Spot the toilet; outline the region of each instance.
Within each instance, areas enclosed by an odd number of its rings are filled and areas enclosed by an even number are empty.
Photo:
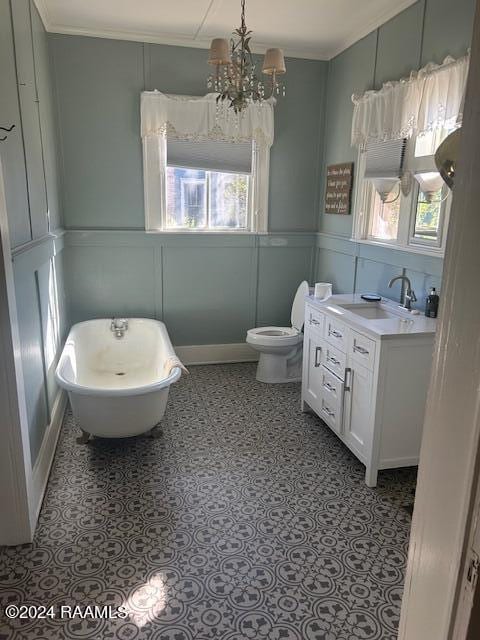
[[[291,316],[291,327],[277,327],[273,326],[253,328],[247,332],[246,342],[254,349],[260,353],[256,377],[258,381],[266,383],[276,383],[297,382],[301,380],[302,362],[303,332],[305,305],[305,298],[309,293],[308,281],[303,281],[298,288],[293,302]]]

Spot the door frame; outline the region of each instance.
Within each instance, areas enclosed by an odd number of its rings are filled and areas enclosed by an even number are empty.
[[[34,528],[34,523],[30,506],[31,460],[21,357],[10,242],[9,237],[5,195],[1,156],[0,158],[0,431],[2,439],[0,450],[0,502],[2,513],[0,520],[0,545],[9,545],[31,542]]]
[[[475,517],[475,499],[480,458],[480,298],[479,291],[480,269],[480,155],[477,148],[480,135],[480,0],[477,4],[459,155],[444,267],[441,305],[424,426],[415,505],[398,640],[463,640],[466,636],[457,622],[465,618],[465,599],[460,597],[465,588],[465,564],[468,560],[468,542]]]

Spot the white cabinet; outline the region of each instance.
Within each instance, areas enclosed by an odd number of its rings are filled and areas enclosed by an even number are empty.
[[[364,462],[366,462],[368,446],[371,441],[371,423],[370,418],[372,406],[372,401],[373,383],[371,371],[351,359],[347,368],[347,378],[345,384],[345,409],[344,432],[345,442],[354,453]]]
[[[349,320],[347,313],[341,320],[325,306],[308,302],[306,310],[302,388],[302,410],[311,409],[326,423],[366,467],[365,480],[368,486],[376,486],[378,470],[418,465],[422,429],[433,347],[434,335],[418,333],[383,336],[368,335]]]
[[[304,399],[312,409],[319,413],[321,405],[321,397],[320,393],[321,387],[321,369],[320,371],[323,342],[322,338],[314,331],[305,332],[304,340],[302,384]]]

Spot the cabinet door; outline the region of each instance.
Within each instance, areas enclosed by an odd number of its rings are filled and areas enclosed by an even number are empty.
[[[344,437],[347,444],[360,458],[364,460],[367,453],[366,443],[371,440],[370,435],[373,428],[372,421],[372,373],[364,367],[350,360],[345,383]]]
[[[322,378],[320,364],[321,366],[321,356],[323,345],[323,341],[318,335],[313,332],[308,331],[305,335],[304,340],[304,353],[303,376],[302,382],[303,400],[307,402],[309,406],[317,412],[321,411],[321,396]]]

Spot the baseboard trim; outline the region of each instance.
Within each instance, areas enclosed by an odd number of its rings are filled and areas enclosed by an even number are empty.
[[[51,419],[44,436],[41,447],[32,471],[30,508],[31,514],[31,520],[34,529],[36,525],[42,504],[56,448],[57,443],[67,404],[67,394],[63,391],[59,391],[56,397],[52,410]]]
[[[395,458],[382,460],[379,465],[379,470],[407,467],[414,466],[418,466],[419,462],[419,457],[415,456],[413,457]]]
[[[195,345],[175,347],[175,352],[185,365],[233,363],[240,362],[254,362],[258,360],[258,353],[245,343],[233,343],[229,344]]]

